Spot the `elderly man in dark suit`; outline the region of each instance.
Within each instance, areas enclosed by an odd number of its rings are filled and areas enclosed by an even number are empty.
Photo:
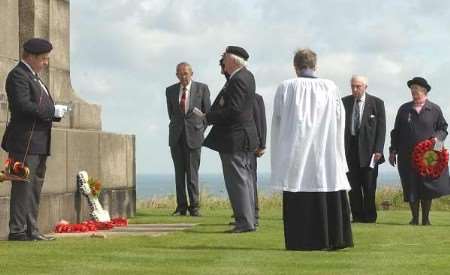
[[[199,199],[198,172],[200,163],[201,149],[204,136],[204,131],[206,127],[205,120],[201,117],[194,114],[193,110],[196,109],[206,114],[210,108],[210,93],[207,85],[196,81],[192,81],[193,72],[191,67],[187,62],[182,62],[176,66],[176,75],[180,82],[173,85],[166,89],[167,108],[170,120],[169,129],[169,144],[174,165],[175,170],[177,207],[172,215],[177,215],[186,216],[188,209],[191,216],[200,216],[199,207]],[[186,193],[187,188],[189,199],[189,206],[188,203]]]
[[[383,152],[385,139],[386,127],[384,102],[380,99],[367,93],[368,82],[365,76],[354,75],[351,79],[351,85],[352,95],[342,98],[346,113],[345,142],[346,159],[349,169],[348,176],[351,187],[349,194],[353,222],[359,222],[372,223],[376,222],[377,216],[375,201],[375,197],[378,172],[378,165],[384,162]]]
[[[21,241],[34,240],[41,241],[52,240],[55,238],[42,235],[39,231],[37,222],[41,189],[43,185],[46,171],[46,161],[50,153],[52,121],[59,121],[64,114],[59,105],[55,106],[49,90],[39,78],[39,74],[48,66],[49,54],[52,49],[52,45],[49,41],[38,38],[33,38],[24,43],[22,59],[19,63],[8,75],[6,82],[6,90],[11,117],[2,140],[2,148],[6,151],[13,162],[22,162],[29,170],[29,182],[12,181],[10,202],[9,241]]]
[[[205,146],[220,153],[225,183],[235,219],[235,227],[227,232],[231,233],[239,233],[255,231],[256,220],[255,216],[254,197],[251,163],[251,158],[258,146],[257,141],[257,133],[252,110],[255,99],[255,80],[253,75],[245,66],[249,56],[245,49],[235,46],[228,46],[224,54],[224,72],[229,75],[229,79],[215,101],[210,112],[206,114],[207,123],[214,125],[204,142]]]
[[[253,106],[253,116],[257,132],[257,142],[258,146],[255,151],[255,153],[251,155],[251,163],[253,187],[254,193],[255,213],[255,217],[256,221],[255,225],[258,225],[259,215],[258,190],[257,192],[257,158],[260,158],[265,152],[266,146],[267,126],[264,101],[262,96],[256,93],[255,96],[255,100]],[[221,69],[221,73],[226,76],[227,81],[229,78],[229,74],[225,72],[224,62],[222,57],[219,62]],[[223,93],[223,89],[219,94],[215,100],[220,99]],[[230,224],[234,226],[235,222],[232,222]],[[217,103],[212,104],[216,107]]]

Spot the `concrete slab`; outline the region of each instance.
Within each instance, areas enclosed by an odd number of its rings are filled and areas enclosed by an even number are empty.
[[[70,192],[75,192],[79,189],[76,184],[76,177],[79,171],[84,170],[88,172],[89,176],[98,179],[100,178],[99,169],[100,162],[99,151],[99,132],[95,131],[86,131],[68,130],[67,143],[67,190]]]
[[[70,68],[70,16],[69,1],[56,0],[58,1],[51,1],[51,5],[45,7],[50,15],[47,20],[49,20],[49,38],[55,48],[52,52],[52,66],[58,68],[62,69],[67,70],[67,76],[69,73],[68,71]]]
[[[46,174],[45,181],[42,192],[45,193],[63,193],[69,191],[68,187],[67,168],[67,132],[62,130],[56,129],[55,128],[52,130],[51,151],[51,155],[47,161],[47,170]],[[73,184],[74,180],[69,183]],[[73,189],[69,190],[72,191]]]
[[[127,186],[127,157],[126,136],[122,135],[102,132],[99,140],[101,161],[100,165],[100,175],[104,186],[109,188]]]
[[[2,209],[2,211],[0,211],[0,240],[2,239],[6,239],[8,235],[9,231],[9,214],[10,216],[9,208],[9,204],[10,202],[9,197],[0,197],[0,209]]]
[[[136,140],[136,136],[134,135],[127,135],[126,138],[126,151],[127,181],[127,186],[130,187],[136,188],[136,163],[135,154]]]
[[[19,55],[19,50],[18,52],[19,45],[18,40],[19,42],[19,17],[17,16],[19,12],[18,7],[18,0],[2,0],[1,4],[0,15],[0,37],[2,37],[2,42],[0,48],[0,58],[4,58],[4,57],[17,59]]]

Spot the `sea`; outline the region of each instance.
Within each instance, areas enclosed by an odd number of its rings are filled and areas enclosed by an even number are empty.
[[[175,194],[175,181],[174,174],[137,174],[136,177],[137,199],[143,199],[154,198],[170,196]],[[202,192],[218,197],[227,197],[223,176],[222,174],[199,174],[199,187]],[[388,187],[401,188],[400,179],[397,171],[394,170],[390,171],[380,171],[377,183],[378,187]],[[270,173],[258,173],[258,192],[261,194],[270,194],[276,192],[270,185]]]

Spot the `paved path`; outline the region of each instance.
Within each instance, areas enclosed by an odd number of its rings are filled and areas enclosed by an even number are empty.
[[[174,232],[192,228],[196,224],[130,224],[126,227],[117,227],[110,230],[101,230],[94,232],[72,233],[54,233],[49,235],[53,236],[57,238],[74,237],[90,237],[105,238],[109,237],[130,236],[138,236],[142,235],[153,236],[159,236]]]

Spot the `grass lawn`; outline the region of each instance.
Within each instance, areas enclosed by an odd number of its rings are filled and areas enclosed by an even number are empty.
[[[105,239],[89,238],[68,238],[50,242],[14,242],[0,241],[0,274],[173,274],[450,274],[450,212],[440,211],[431,211],[432,226],[411,226],[407,224],[409,220],[409,212],[401,210],[380,211],[378,224],[354,224],[353,229],[355,247],[335,252],[290,252],[284,250],[283,230],[280,209],[263,210],[260,226],[257,232],[241,234],[226,234],[221,232],[229,228],[230,210],[223,208],[214,210],[206,209],[202,212],[203,217],[197,218],[168,216],[172,209],[140,209],[132,223],[198,223],[193,229],[158,237],[113,237]]]

